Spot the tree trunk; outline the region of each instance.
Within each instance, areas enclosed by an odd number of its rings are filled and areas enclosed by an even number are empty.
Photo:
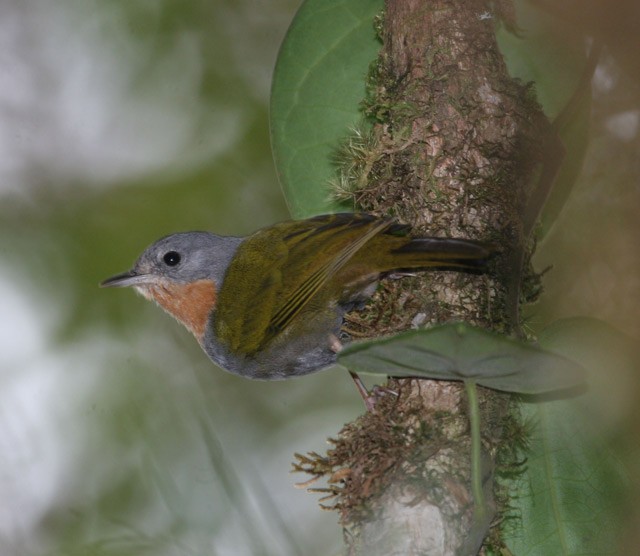
[[[510,78],[496,44],[495,29],[500,19],[513,26],[507,1],[471,0],[388,0],[380,30],[383,46],[377,63],[370,76],[366,111],[376,121],[371,136],[366,138],[368,164],[350,164],[362,169],[363,175],[342,177],[360,184],[352,190],[357,207],[368,212],[393,216],[414,226],[415,235],[437,235],[482,239],[499,247],[494,266],[486,276],[443,271],[386,282],[365,310],[349,316],[347,329],[358,337],[387,335],[417,324],[428,326],[459,320],[508,334],[516,330],[521,270],[513,267],[528,249],[523,233],[522,216],[549,125],[528,86]],[[340,511],[349,553],[386,556],[476,554],[489,529],[492,515],[481,523],[475,521],[470,486],[470,439],[464,387],[459,383],[406,379],[389,381],[388,387],[399,394],[381,396],[376,409],[343,429],[322,464],[332,476],[335,507]],[[496,459],[503,449],[510,416],[508,395],[481,389],[483,469],[485,491],[496,512],[493,477]],[[319,461],[306,460],[307,468],[319,472]]]

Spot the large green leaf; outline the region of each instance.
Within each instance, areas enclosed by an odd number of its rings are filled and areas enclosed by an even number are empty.
[[[581,363],[586,370],[590,387],[588,393],[575,399],[542,403],[527,403],[522,406],[523,419],[529,418],[535,424],[529,450],[522,454],[527,463],[525,473],[512,485],[510,504],[515,519],[505,521],[504,537],[514,554],[535,556],[581,554],[615,554],[620,522],[618,506],[626,489],[626,480],[623,470],[611,448],[604,439],[628,412],[633,404],[634,381],[638,370],[638,352],[632,340],[606,323],[592,318],[575,317],[555,322],[540,334],[540,342],[545,348]]]
[[[616,541],[619,537],[620,519],[618,504],[626,485],[621,465],[602,440],[593,434],[593,424],[588,413],[583,412],[573,401],[560,401],[522,404],[522,419],[529,418],[536,424],[530,439],[529,449],[521,455],[526,459],[526,472],[510,483],[509,518],[503,521],[503,537],[512,553],[519,556],[548,556],[616,554]]]
[[[386,339],[354,343],[342,351],[338,359],[339,363],[358,373],[450,380],[473,381],[488,388],[517,393],[536,394],[572,388],[582,383],[584,376],[582,367],[570,359],[541,349],[533,345],[464,324],[458,323],[401,333]]]
[[[272,145],[277,171],[291,212],[294,217],[304,217],[324,212],[349,209],[332,201],[330,197],[329,182],[337,174],[332,160],[332,154],[362,117],[358,106],[365,96],[365,81],[370,63],[376,59],[380,44],[376,37],[373,24],[374,16],[383,9],[383,0],[306,0],[299,9],[281,47],[273,79],[271,103],[271,123]]]

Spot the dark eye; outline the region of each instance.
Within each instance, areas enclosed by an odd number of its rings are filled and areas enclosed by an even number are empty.
[[[181,260],[181,257],[179,253],[175,251],[169,251],[163,256],[163,260],[167,266],[175,266],[179,264]]]

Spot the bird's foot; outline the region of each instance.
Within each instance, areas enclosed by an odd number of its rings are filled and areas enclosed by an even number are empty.
[[[398,392],[386,387],[380,386],[375,386],[370,392],[365,386],[359,376],[355,372],[349,371],[350,374],[363,400],[368,411],[375,412],[375,408],[378,401],[382,396],[389,395],[398,396]]]

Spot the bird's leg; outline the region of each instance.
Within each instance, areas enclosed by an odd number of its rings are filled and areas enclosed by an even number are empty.
[[[371,391],[368,390],[356,372],[349,371],[350,375],[354,382],[363,400],[368,411],[374,412],[378,397],[385,395],[391,395],[398,396],[398,392],[384,386],[374,386]]]
[[[359,377],[355,372],[349,371],[349,373],[354,382],[356,387],[362,398],[368,411],[373,412],[375,405],[375,396],[370,393]],[[343,345],[337,336],[333,334],[329,334],[329,346],[332,351],[337,354],[343,349]]]
[[[359,376],[355,372],[349,371],[350,376],[353,380],[356,387],[361,396],[368,411],[374,412],[376,403],[376,399],[375,394],[372,394],[365,386]]]

